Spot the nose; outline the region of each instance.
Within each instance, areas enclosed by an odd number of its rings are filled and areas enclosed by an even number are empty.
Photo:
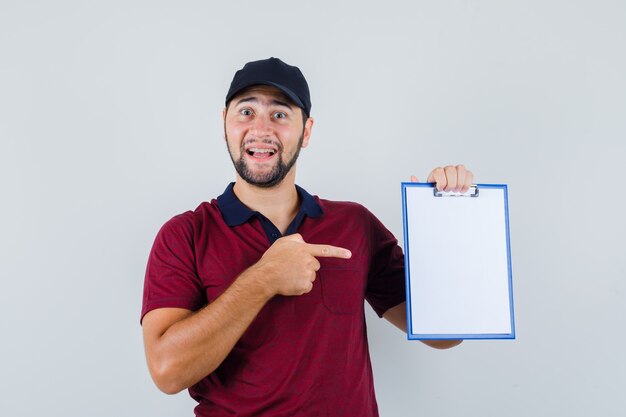
[[[251,129],[251,133],[260,138],[264,138],[267,137],[272,136],[272,131],[271,120],[269,116],[263,115],[258,115],[254,120]]]

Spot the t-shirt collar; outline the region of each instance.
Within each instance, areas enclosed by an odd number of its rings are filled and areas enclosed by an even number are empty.
[[[258,212],[253,211],[244,205],[237,197],[234,192],[234,182],[232,182],[226,188],[223,194],[216,198],[223,218],[226,224],[231,227],[240,225],[248,221],[252,217],[256,216]],[[296,189],[299,195],[301,203],[297,217],[302,213],[313,218],[321,216],[323,213],[322,209],[316,199],[305,190],[296,184]]]

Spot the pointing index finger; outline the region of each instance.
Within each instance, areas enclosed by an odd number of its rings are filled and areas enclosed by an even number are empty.
[[[352,256],[351,252],[347,249],[330,245],[318,244],[306,244],[310,254],[316,257],[331,257],[348,259]]]

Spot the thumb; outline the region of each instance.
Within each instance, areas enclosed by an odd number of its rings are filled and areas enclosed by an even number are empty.
[[[411,180],[409,181],[414,182],[419,182],[419,181],[417,177],[413,175],[411,175]]]

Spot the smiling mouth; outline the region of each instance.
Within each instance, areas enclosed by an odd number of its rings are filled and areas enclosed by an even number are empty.
[[[251,156],[258,159],[268,159],[275,155],[276,154],[276,150],[271,148],[262,148],[252,147],[247,149],[246,148],[246,153]]]

